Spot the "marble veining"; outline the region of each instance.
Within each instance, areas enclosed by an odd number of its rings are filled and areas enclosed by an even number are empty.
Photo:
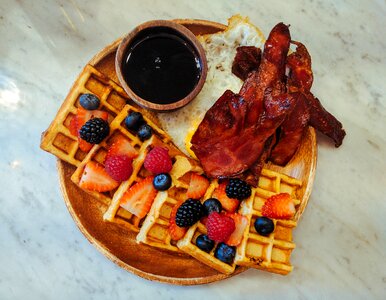
[[[177,1],[138,0],[126,1],[57,1],[35,1],[18,0],[0,2],[0,151],[0,299],[196,299],[200,297],[226,299],[384,299],[386,292],[386,134],[386,89],[385,85],[386,47],[386,4],[383,0],[373,1],[223,1],[219,0]],[[98,51],[142,22],[153,19],[191,18],[204,19],[225,23],[227,18],[236,13],[248,16],[266,34],[279,21],[291,24],[292,39],[304,42],[312,55],[315,78],[313,90],[327,108],[341,120],[347,132],[342,148],[335,149],[325,137],[318,135],[319,145],[318,169],[310,202],[294,234],[297,247],[292,256],[293,273],[286,277],[250,270],[231,279],[206,286],[180,287],[146,281],[121,269],[108,260],[87,242],[74,223],[65,206],[59,189],[55,158],[39,149],[40,134],[48,126],[81,68]]]

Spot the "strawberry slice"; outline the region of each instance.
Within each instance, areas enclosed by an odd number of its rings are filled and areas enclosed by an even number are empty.
[[[89,161],[86,165],[80,180],[79,186],[84,189],[92,191],[103,192],[110,191],[116,188],[119,184],[118,182],[111,178],[105,170],[103,166],[93,161]]]
[[[123,155],[127,156],[132,159],[137,157],[138,155],[138,151],[132,146],[128,140],[121,136],[119,136],[109,148],[108,151],[106,158],[118,155]]]
[[[78,130],[89,120],[93,118],[100,118],[106,121],[108,120],[108,112],[100,110],[87,110],[81,107],[80,106],[77,110],[77,116]]]
[[[232,214],[228,213],[226,215],[230,217],[234,220],[235,224],[235,229],[231,235],[226,242],[227,245],[232,246],[237,246],[241,243],[244,233],[245,230],[248,225],[248,220],[246,217],[236,213]]]
[[[98,110],[87,110],[81,107],[80,106],[77,110],[76,120],[77,128],[77,132],[79,147],[82,151],[87,152],[89,152],[93,145],[80,138],[79,133],[79,131],[84,124],[89,120],[93,118],[101,118],[106,121],[108,120],[108,113],[104,111]]]
[[[180,206],[184,201],[179,201],[173,208],[171,212],[169,224],[169,233],[170,235],[172,240],[177,241],[182,238],[185,234],[187,232],[188,228],[184,227],[180,227],[176,225],[175,219],[177,211]]]
[[[278,219],[289,219],[293,217],[295,213],[295,207],[292,197],[287,193],[279,193],[281,194],[274,195],[267,199],[262,208],[262,215],[266,217]]]
[[[226,194],[226,190],[225,192],[226,186],[227,184],[224,182],[219,185],[215,190],[212,196],[212,197],[217,199],[221,202],[222,206],[222,208],[226,210],[227,212],[234,213],[237,209],[239,207],[240,201],[234,198],[229,198]]]
[[[125,192],[120,201],[120,206],[135,215],[139,218],[145,217],[149,211],[152,204],[157,193],[157,190],[153,186],[153,182],[154,176],[150,176],[130,187],[130,189]]]
[[[77,137],[78,135],[77,120],[77,116],[75,115],[73,115],[70,121],[69,130],[71,134]]]
[[[209,186],[209,180],[204,177],[195,173],[192,173],[190,182],[189,187],[187,191],[187,196],[188,198],[199,199],[204,195],[206,191]]]

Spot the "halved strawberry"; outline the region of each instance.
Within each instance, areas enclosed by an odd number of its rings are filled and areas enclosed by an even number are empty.
[[[119,136],[109,148],[108,151],[106,158],[109,157],[117,155],[124,155],[129,157],[130,158],[136,158],[138,155],[138,151],[132,146],[128,140],[121,136]]]
[[[77,120],[78,130],[89,120],[93,118],[100,118],[106,121],[108,120],[108,112],[100,110],[87,110],[81,107],[80,106],[77,110]]]
[[[215,190],[212,196],[212,197],[217,199],[221,202],[222,206],[222,208],[231,213],[235,212],[239,206],[240,202],[240,201],[234,198],[229,198],[226,194],[226,190],[225,192],[226,187],[226,183],[224,182],[219,185]]]
[[[93,161],[89,161],[86,165],[80,180],[79,187],[92,191],[103,192],[110,191],[116,188],[119,184],[118,182],[111,178],[105,170],[103,166]]]
[[[288,219],[292,218],[295,213],[295,207],[292,197],[287,193],[279,193],[281,194],[274,195],[267,199],[262,208],[262,215],[266,217],[278,219]]]
[[[237,246],[241,243],[244,233],[245,230],[248,225],[248,220],[246,217],[236,213],[232,214],[228,213],[226,215],[230,217],[234,220],[235,224],[235,229],[231,235],[225,243],[230,246]]]
[[[152,175],[133,185],[130,189],[125,192],[120,201],[120,206],[135,215],[139,218],[145,217],[149,211],[152,204],[157,193],[157,190],[153,186],[153,181],[154,177]]]
[[[192,173],[191,176],[189,187],[187,191],[187,196],[188,198],[199,199],[204,195],[206,191],[209,186],[209,180],[204,177],[195,173]]]
[[[78,135],[77,120],[77,116],[75,115],[73,115],[70,121],[69,130],[71,134],[77,137]]]
[[[91,149],[93,145],[80,138],[79,133],[79,131],[84,124],[89,120],[93,118],[101,118],[106,121],[108,120],[108,114],[106,111],[96,110],[87,110],[81,107],[80,106],[77,110],[76,120],[77,128],[77,132],[79,147],[82,151],[87,152]]]
[[[173,208],[171,212],[169,223],[169,233],[171,237],[171,239],[176,241],[180,239],[184,236],[188,229],[187,227],[180,227],[176,225],[175,219],[177,211],[180,206],[184,201],[179,201]]]

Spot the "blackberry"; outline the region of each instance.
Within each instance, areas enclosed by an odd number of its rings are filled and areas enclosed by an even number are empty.
[[[230,179],[230,180],[226,187],[226,195],[230,198],[235,198],[239,200],[243,200],[249,198],[251,194],[251,188],[249,184],[242,180],[237,178],[233,179]]]
[[[178,209],[176,215],[175,221],[177,226],[182,227],[187,227],[191,226],[197,222],[203,215],[204,208],[200,201],[189,198],[189,199],[184,202]]]
[[[89,143],[94,144],[99,144],[104,138],[108,136],[109,132],[109,123],[104,120],[100,118],[95,118],[88,120],[81,128],[79,132],[81,138]]]

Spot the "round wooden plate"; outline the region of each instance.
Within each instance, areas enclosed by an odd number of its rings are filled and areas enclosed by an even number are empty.
[[[179,285],[190,285],[203,284],[222,280],[240,273],[247,269],[239,266],[232,275],[224,275],[201,263],[186,254],[178,254],[160,250],[143,244],[136,244],[136,233],[130,231],[125,228],[103,221],[103,217],[106,207],[78,188],[70,179],[76,168],[62,161],[58,160],[57,164],[61,188],[67,208],[81,231],[91,243],[106,257],[124,269],[144,278],[157,281]],[[284,168],[271,165],[271,169],[278,170],[302,180],[304,184],[300,192],[303,197],[302,205],[298,218],[308,202],[311,191],[316,168],[317,148],[314,129],[309,128],[300,148],[292,161]],[[115,54],[121,39],[119,39],[94,56],[89,63],[115,81],[119,83],[115,70]],[[173,20],[185,26],[196,35],[213,33],[226,29],[225,25],[208,21],[198,20]]]

